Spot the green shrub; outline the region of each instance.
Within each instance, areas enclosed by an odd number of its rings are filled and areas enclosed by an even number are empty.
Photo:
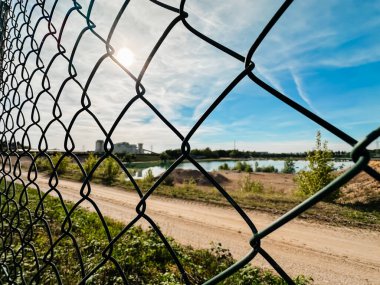
[[[303,195],[308,196],[312,195],[320,190],[329,183],[335,178],[334,172],[333,160],[332,162],[333,155],[332,151],[328,149],[327,145],[327,141],[321,142],[321,135],[318,130],[316,137],[316,146],[314,150],[309,152],[307,156],[308,166],[308,170],[303,170],[299,172],[295,178],[298,188],[299,193]],[[338,191],[336,191],[335,197],[332,196],[329,198],[334,199],[338,195]]]
[[[220,170],[230,170],[230,169],[227,163],[224,163],[217,168]]]
[[[168,160],[169,160],[170,156],[165,152],[162,152],[159,156],[160,161],[165,162]]]
[[[278,169],[273,166],[274,165],[264,166],[260,167],[258,163],[259,162],[255,162],[255,172],[259,172],[272,173],[278,173]]]
[[[53,166],[51,166],[50,162],[46,156],[39,156],[35,161],[36,166],[38,170],[39,171],[46,171],[50,174],[54,173],[53,172],[53,167],[57,165],[61,157],[61,155],[57,153],[58,154],[52,155],[50,156]],[[65,173],[70,169],[70,165],[72,162],[72,158],[67,156],[65,156],[60,162],[60,163],[57,170],[56,169],[57,174],[61,174]]]
[[[41,157],[39,157],[35,160],[35,164],[37,168],[38,171],[45,171],[50,168],[51,168],[51,167],[47,158],[43,157],[39,156]]]
[[[12,249],[24,248],[26,253],[22,253],[22,260],[16,265],[20,267],[16,272],[23,275],[22,281],[13,283],[35,284],[58,284],[53,271],[48,267],[40,272],[36,265],[36,260],[42,260],[47,256],[51,257],[60,275],[62,284],[77,284],[81,281],[80,266],[76,246],[79,247],[85,268],[88,272],[97,267],[104,259],[103,253],[109,244],[109,239],[103,228],[102,222],[99,218],[98,214],[79,207],[70,216],[71,222],[70,233],[75,239],[75,247],[71,238],[63,238],[54,247],[54,251],[49,252],[51,244],[50,236],[54,242],[62,237],[62,224],[68,216],[62,205],[62,201],[49,195],[44,200],[44,218],[50,230],[48,234],[44,226],[37,226],[30,232],[31,222],[38,219],[37,215],[34,210],[27,215],[22,211],[16,212],[20,207],[9,207],[8,214],[12,217],[19,215],[17,227],[21,233],[29,233],[27,241],[19,238],[9,239],[7,246]],[[123,271],[129,284],[162,284],[171,285],[183,283],[180,272],[159,235],[153,230],[142,230],[141,227],[133,226],[119,238],[112,248],[112,258],[120,263],[120,269],[111,262],[106,262],[87,280],[86,284],[100,285],[122,284],[119,269]],[[236,262],[228,250],[222,248],[221,243],[214,246],[212,250],[202,249],[195,249],[180,245],[168,236],[168,240],[191,279],[191,284],[202,284],[219,272],[228,268]],[[219,284],[250,285],[254,284],[271,285],[282,285],[286,284],[280,277],[270,271],[247,265]],[[36,209],[40,201],[40,193],[34,189],[28,189],[28,209]],[[125,225],[105,217],[106,222],[111,236],[114,237],[125,228]],[[11,255],[3,257],[2,263],[8,268],[13,268],[15,260]],[[294,278],[295,284],[300,285],[310,284],[310,279],[301,276]],[[15,201],[21,201],[22,186],[16,184]],[[0,273],[0,284],[9,284],[8,276]],[[14,224],[10,224],[5,221],[3,225],[4,230],[14,230]],[[70,210],[73,206],[72,202],[64,202]],[[38,275],[38,282],[33,282],[32,277]],[[33,254],[28,250],[28,246],[33,246]],[[3,181],[0,186],[4,187]]]
[[[253,172],[253,170],[250,164],[246,163],[247,162],[242,162],[238,161],[233,168],[233,170],[241,171],[246,172]]]
[[[120,172],[117,178],[116,177],[116,181],[122,185],[123,186],[127,186],[128,184],[129,181],[130,183],[129,179],[126,178],[128,177],[125,172],[121,171]]]
[[[110,185],[115,182],[118,178],[121,171],[120,168],[119,164],[111,157],[106,157],[102,162],[99,169],[99,173],[100,177],[104,183]]]
[[[153,183],[155,180],[155,178],[151,169],[148,169],[143,179],[143,182],[148,183]]]
[[[83,167],[87,175],[94,167],[98,160],[98,157],[96,156],[92,153],[90,153],[88,157],[86,159],[82,164]],[[83,176],[82,179],[84,178]],[[93,175],[94,177],[94,174]]]
[[[255,181],[251,179],[250,175],[246,175],[241,181],[239,181],[240,190],[243,192],[248,192],[259,193],[263,191],[264,189],[264,187],[262,183],[258,181]]]
[[[61,174],[66,173],[69,168],[69,166],[72,162],[72,159],[69,157],[65,156],[60,162],[58,167],[56,171],[58,173],[56,174]],[[56,166],[61,158],[61,155],[57,154],[54,155],[50,157],[54,166]],[[53,170],[49,170],[50,174],[52,171]]]
[[[243,162],[238,161],[240,162],[237,162],[233,168],[233,170],[242,171],[243,171],[245,167],[244,167],[243,163],[244,163],[246,162],[241,163]]]
[[[189,191],[193,191],[196,188],[197,184],[194,178],[191,177],[189,180],[188,179],[184,185],[185,190]]]
[[[282,172],[283,173],[294,174],[295,172],[295,164],[293,160],[289,158],[287,158],[286,160],[285,158],[284,165]]]
[[[252,166],[251,165],[246,163],[244,167],[244,171],[249,173],[253,172]]]

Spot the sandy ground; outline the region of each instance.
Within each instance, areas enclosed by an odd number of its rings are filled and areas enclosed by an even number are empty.
[[[296,187],[296,185],[293,179],[294,175],[293,174],[273,173],[259,173],[255,172],[249,173],[241,173],[233,171],[218,171],[218,173],[222,175],[228,179],[228,182],[222,184],[225,188],[229,190],[233,190],[240,189],[239,183],[245,176],[249,176],[251,180],[258,181],[262,183],[267,191],[272,190],[273,192],[289,194],[293,192]]]
[[[378,208],[380,205],[380,181],[377,181],[366,173],[362,172],[354,178],[342,189],[341,194],[339,201],[345,203],[349,203],[363,205],[371,205]],[[369,165],[378,172],[380,173],[380,161],[372,161]]]
[[[316,284],[380,284],[380,232],[360,229],[353,229],[316,224],[309,222],[296,220],[291,222],[269,236],[262,241],[263,248],[292,276],[302,274],[313,277]],[[234,209],[199,203],[153,196],[147,200],[147,213],[161,228],[165,235],[171,236],[178,242],[198,248],[209,248],[211,242],[221,242],[224,248],[230,249],[234,257],[238,259],[243,257],[250,250],[249,241],[252,235],[248,227]],[[96,202],[103,214],[125,223],[130,222],[136,215],[135,208],[139,200],[137,194],[114,188],[93,184],[90,197]],[[77,182],[60,180],[58,188],[64,199],[76,202],[80,198],[79,191],[82,184]],[[274,221],[275,217],[264,213],[248,211],[248,215],[252,219],[259,230]],[[256,257],[252,264],[271,268],[262,258]],[[46,179],[40,178],[39,183],[41,190],[45,191],[49,189]],[[89,203],[82,203],[83,207],[94,210]],[[148,227],[147,222],[142,221],[142,227]]]
[[[218,171],[209,172],[214,179],[227,190],[234,191],[240,189],[240,184],[244,177],[249,176],[251,180],[257,181],[262,183],[267,191],[271,191],[279,193],[291,193],[296,187],[293,174],[273,173],[259,173],[255,172],[249,173],[226,170],[220,170]],[[196,182],[198,186],[213,186],[198,170],[190,170],[176,169],[169,175],[173,180],[174,184],[178,184],[180,185],[192,178]]]

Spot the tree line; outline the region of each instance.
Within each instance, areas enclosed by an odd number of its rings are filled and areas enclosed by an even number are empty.
[[[212,150],[208,147],[202,149],[194,149],[190,152],[193,157],[198,158],[210,159],[229,158],[237,158],[241,159],[256,158],[280,158],[284,159],[286,158],[303,159],[307,158],[309,152],[302,152],[280,153],[263,152],[253,151],[242,151],[234,149],[232,150]],[[179,149],[170,149],[165,151],[160,154],[160,159],[163,160],[176,159],[182,155],[182,151]],[[332,153],[332,157],[337,158],[350,158],[350,153],[345,151],[336,151]]]

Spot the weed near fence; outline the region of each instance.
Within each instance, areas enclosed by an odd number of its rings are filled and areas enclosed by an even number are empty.
[[[113,253],[114,258],[122,265],[122,269],[126,274],[126,280],[121,277],[113,263],[109,262],[95,272],[87,282],[89,284],[122,284],[124,280],[131,284],[165,284],[169,285],[181,283],[181,276],[164,244],[153,229],[143,230],[137,226],[131,228],[128,232],[115,246]],[[23,283],[38,282],[38,284],[56,284],[60,282],[64,284],[77,284],[82,279],[80,274],[81,268],[73,242],[69,237],[62,239],[54,248],[54,261],[57,265],[56,269],[64,274],[58,275],[49,268],[35,266],[36,262],[41,262],[44,257],[48,256],[51,243],[60,239],[61,226],[66,218],[66,210],[57,198],[47,196],[44,200],[45,220],[49,222],[50,235],[44,230],[43,221],[37,222],[33,227],[34,235],[28,238],[28,243],[33,245],[34,251],[28,247],[24,247],[20,241],[16,240],[11,244],[9,249],[13,249],[17,255],[23,256],[18,265],[22,268],[23,274],[13,276],[18,284]],[[75,244],[82,249],[81,256],[87,270],[96,267],[103,259],[104,249],[108,243],[107,233],[103,231],[103,226],[96,214],[84,209],[78,209],[72,217],[71,234],[75,239]],[[186,264],[185,269],[190,277],[191,284],[198,284],[204,282],[216,273],[230,266],[235,262],[228,250],[222,248],[220,244],[214,245],[211,250],[199,250],[178,245],[173,239],[168,240],[178,253],[180,260]],[[285,284],[283,280],[269,271],[250,266],[246,266],[240,273],[226,280],[221,284],[257,284],[278,285]],[[31,230],[27,211],[10,205],[9,213],[4,217],[3,231],[9,234],[15,230],[10,221],[18,216],[18,228],[26,231]],[[28,208],[36,211],[30,215],[35,216],[41,206],[39,202],[41,193],[34,189],[26,189],[19,185],[15,185],[15,199],[19,200],[21,196],[27,193],[29,203]],[[105,218],[111,237],[115,237],[123,229],[124,225],[111,219]],[[297,285],[310,284],[310,279],[303,276],[299,276],[294,279]],[[0,283],[6,284],[9,276],[0,275]],[[68,212],[74,207],[74,203],[65,202]],[[13,267],[12,263],[5,262],[4,266]],[[2,182],[1,187],[7,187],[6,183]]]

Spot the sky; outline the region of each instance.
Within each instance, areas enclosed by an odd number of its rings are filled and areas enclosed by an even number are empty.
[[[294,1],[261,44],[252,59],[255,64],[253,73],[274,88],[358,140],[362,139],[380,124],[380,2],[369,0],[311,0],[307,1]],[[152,59],[141,81],[146,91],[144,96],[184,137],[214,101],[244,68],[244,64],[200,39],[179,22],[171,31]],[[244,78],[227,96],[196,131],[189,141],[192,148],[233,149],[278,152],[296,152],[310,150],[314,145],[316,132],[320,130],[332,150],[351,150],[350,146],[259,87],[248,78]],[[152,49],[168,25],[178,14],[163,8],[147,0],[132,0],[128,4],[117,25],[110,42],[115,51],[115,58],[106,57],[99,66],[89,86],[87,93],[91,102],[90,110],[96,115],[106,131],[110,129],[122,110],[136,94],[134,81],[128,73],[115,63],[117,51],[127,48],[134,54],[134,61],[126,69],[137,78]],[[282,3],[276,0],[198,1],[187,0],[184,9],[189,14],[187,21],[195,29],[245,57],[255,39]],[[68,63],[62,56],[53,57],[57,52],[56,44],[52,37],[48,37],[42,49],[41,55],[46,67],[50,61],[49,79],[51,96],[41,89],[42,74],[36,73],[32,81],[35,96],[38,100],[42,129],[47,128],[46,135],[50,148],[63,149],[64,133],[57,122],[48,127],[54,111],[54,97],[58,102],[62,112],[62,121],[66,126],[72,121],[74,114],[81,109],[82,90],[72,79],[61,85],[68,76]],[[144,143],[144,148],[158,152],[181,147],[181,141],[140,98],[132,104],[115,129],[112,136],[112,142]],[[78,81],[84,87],[94,67],[106,51],[105,44],[89,30],[83,34],[73,58]],[[83,111],[75,120],[71,132],[77,150],[94,150],[96,140],[105,138],[95,120]],[[90,18],[96,25],[95,31],[106,40],[111,27],[124,1],[95,1]],[[69,57],[80,33],[86,26],[85,19],[74,10],[68,18],[62,37],[62,43]],[[59,29],[68,10],[73,6],[72,1],[59,1],[51,21]],[[42,133],[36,126],[28,130],[33,146],[37,144]],[[47,30],[47,24],[39,24],[36,38],[38,42]],[[31,104],[26,104],[23,110],[27,122],[32,115]],[[89,1],[76,1],[81,4],[83,13],[87,13]],[[32,55],[27,65],[29,71],[36,67]],[[161,1],[179,8],[180,1]],[[32,16],[32,23],[40,16],[37,10]],[[24,51],[31,50],[26,44]]]

